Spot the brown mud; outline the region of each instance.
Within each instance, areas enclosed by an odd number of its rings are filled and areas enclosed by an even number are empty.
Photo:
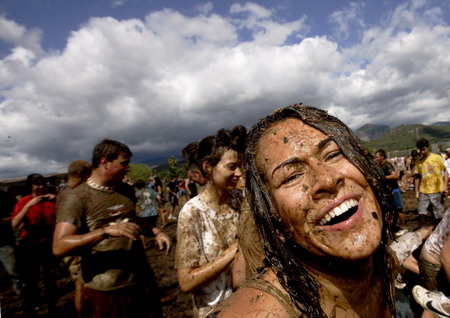
[[[188,318],[192,317],[192,304],[190,295],[182,292],[178,285],[176,272],[174,268],[174,248],[168,256],[163,252],[158,250],[153,240],[150,237],[147,241],[147,253],[149,261],[155,273],[162,295],[164,316],[167,318]],[[9,279],[3,268],[0,268],[0,291],[1,313],[1,318],[20,317],[25,317],[21,305],[20,297],[15,294],[13,290]],[[58,291],[59,297],[57,305],[58,317],[72,318],[76,317],[73,305],[73,290],[74,286],[66,271],[61,271],[58,276]],[[412,190],[402,193],[403,198],[405,222],[406,222],[405,228],[414,229],[420,225],[416,218],[417,214],[417,203]],[[175,248],[176,242],[176,221],[172,221],[164,230],[172,239]],[[37,317],[48,317],[46,308],[44,307],[37,312]],[[450,200],[446,198],[445,205],[447,209],[450,205]],[[177,207],[175,215],[178,215],[181,205]],[[186,201],[182,198],[181,204]],[[167,206],[167,210],[172,207]]]

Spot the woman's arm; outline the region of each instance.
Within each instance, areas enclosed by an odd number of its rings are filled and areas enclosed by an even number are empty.
[[[35,205],[40,203],[46,199],[49,199],[49,195],[39,195],[41,196],[36,196],[34,197],[24,205],[20,211],[15,215],[13,215],[11,223],[13,228],[17,230],[22,224],[24,218],[28,212],[31,207]]]
[[[183,292],[190,292],[194,291],[205,284],[218,276],[234,259],[238,249],[237,243],[234,243],[221,254],[212,261],[201,266],[196,268],[190,269],[182,268],[177,271],[178,275],[178,279],[180,287]]]

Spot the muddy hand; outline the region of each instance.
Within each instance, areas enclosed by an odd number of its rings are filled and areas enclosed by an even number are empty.
[[[171,240],[170,239],[164,232],[161,231],[160,230],[156,236],[156,241],[160,250],[162,250],[166,249],[166,253],[165,253],[167,256],[172,248]]]
[[[128,222],[123,222],[125,223],[115,223],[108,226],[104,227],[104,232],[109,236],[113,236],[117,237],[122,236],[127,237],[133,240],[137,240],[139,237],[141,231],[140,227],[136,224]]]

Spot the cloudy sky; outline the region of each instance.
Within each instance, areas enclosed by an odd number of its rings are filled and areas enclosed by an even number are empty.
[[[275,108],[301,102],[328,110],[354,129],[368,123],[386,124],[391,127],[411,123],[427,124],[450,119],[448,92],[450,85],[450,1],[433,0],[389,1],[302,0],[214,1],[205,2],[190,0],[1,0],[0,9],[0,179],[25,176],[32,172],[46,173],[63,172],[73,159],[89,160],[93,146],[104,137],[127,143],[135,154],[134,161],[179,154],[184,145],[221,129],[243,124],[249,127]]]

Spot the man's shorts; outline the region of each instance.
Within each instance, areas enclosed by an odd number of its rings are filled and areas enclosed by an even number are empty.
[[[399,188],[395,188],[397,189],[392,190],[392,192],[394,199],[397,210],[398,211],[403,211],[403,206],[402,201],[401,190]]]
[[[444,211],[444,207],[442,203],[441,202],[441,198],[442,194],[440,193],[433,193],[429,194],[421,193],[420,191],[419,195],[418,210],[419,215],[427,215],[428,213],[427,209],[430,203],[432,203],[431,204],[433,208],[433,212],[436,219],[440,219],[443,217]]]
[[[450,284],[447,279],[444,270],[441,265],[435,264],[430,263],[421,259],[419,261],[419,267],[423,282],[424,287],[429,290],[436,291],[441,291],[447,295],[450,293]]]
[[[178,198],[175,196],[172,195],[168,198],[170,199],[170,203],[172,207],[176,207],[178,204]]]

